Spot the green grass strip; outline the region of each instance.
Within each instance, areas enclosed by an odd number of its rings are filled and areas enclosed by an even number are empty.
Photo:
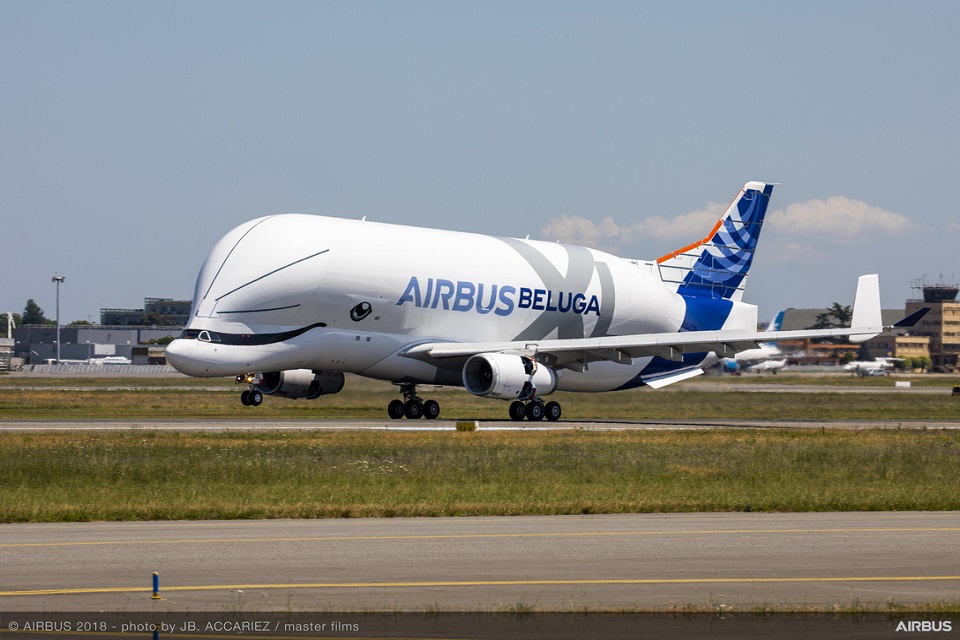
[[[747,511],[960,510],[960,433],[927,431],[739,431],[671,432],[339,432],[234,434],[195,434],[160,432],[0,434],[0,522],[196,519],[575,514],[598,513]]]

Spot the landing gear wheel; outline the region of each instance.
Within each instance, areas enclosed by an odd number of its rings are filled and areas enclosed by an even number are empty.
[[[417,401],[411,400],[404,403],[404,414],[407,419],[419,419],[423,413],[423,405]]]
[[[545,410],[543,403],[536,401],[531,401],[526,406],[526,412],[528,420],[537,422],[542,420],[544,418]]]
[[[562,412],[561,407],[559,403],[554,401],[550,401],[545,406],[545,416],[548,421],[554,422],[559,420]]]
[[[509,414],[510,418],[514,421],[522,421],[526,415],[526,406],[521,401],[515,401],[511,403],[509,410]]]
[[[428,400],[423,403],[423,414],[426,419],[433,420],[439,417],[440,413],[440,406],[438,402],[434,400]]]
[[[240,399],[241,403],[245,406],[250,406],[250,401],[249,397],[250,393],[249,390],[243,390],[240,395]]]
[[[250,405],[255,407],[261,405],[263,401],[263,395],[261,391],[254,389],[248,393],[248,399]]]
[[[388,405],[387,411],[390,418],[395,420],[403,418],[405,413],[404,402],[398,399],[393,399]]]

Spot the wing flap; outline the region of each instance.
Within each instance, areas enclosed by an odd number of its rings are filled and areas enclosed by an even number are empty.
[[[666,386],[703,374],[704,370],[700,367],[695,369],[689,369],[658,376],[649,377],[644,379],[644,383],[654,389],[659,389]]]

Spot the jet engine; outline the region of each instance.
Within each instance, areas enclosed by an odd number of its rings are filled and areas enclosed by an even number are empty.
[[[334,394],[340,391],[344,385],[344,376],[342,372],[330,371],[321,371],[317,372],[306,369],[264,373],[260,382],[255,387],[264,394],[294,399],[298,398],[315,399],[321,395]]]
[[[477,396],[488,397],[509,400],[529,400],[538,395],[546,395],[553,392],[557,385],[557,376],[554,370],[539,363],[531,357],[499,353],[484,353],[471,356],[465,364],[463,370],[463,382],[466,389]]]

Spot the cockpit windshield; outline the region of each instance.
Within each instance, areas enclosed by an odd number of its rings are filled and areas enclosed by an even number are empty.
[[[207,330],[189,329],[184,331],[180,334],[179,339],[184,339],[188,340],[195,339],[204,342],[221,342],[221,336],[216,332]]]
[[[202,342],[221,343],[231,345],[262,345],[282,342],[296,337],[314,328],[327,326],[323,322],[310,325],[302,328],[284,332],[260,334],[248,333],[241,334],[223,333],[202,329],[186,329],[179,335],[179,339],[188,340],[197,340]]]

